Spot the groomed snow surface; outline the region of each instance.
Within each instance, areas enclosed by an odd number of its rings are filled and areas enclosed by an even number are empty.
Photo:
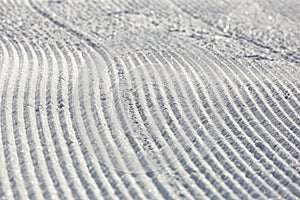
[[[293,0],[152,0],[0,0],[0,199],[168,199],[300,199],[300,11],[300,1]]]

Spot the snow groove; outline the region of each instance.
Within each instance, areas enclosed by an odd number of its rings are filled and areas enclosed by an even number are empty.
[[[186,1],[178,0],[155,1],[135,0],[117,1],[67,0],[63,1],[29,0],[23,1],[9,0],[0,3],[0,199],[296,199],[300,198],[300,108],[299,25],[298,2],[291,0],[285,2],[278,0],[274,3],[268,0],[259,1],[243,0]],[[285,4],[290,5],[282,9]]]

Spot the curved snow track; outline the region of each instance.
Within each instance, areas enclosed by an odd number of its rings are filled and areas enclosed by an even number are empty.
[[[157,1],[80,1],[13,0],[0,2],[0,198],[5,199],[260,199],[300,199],[300,56],[299,51],[300,43],[299,14],[295,11],[300,5],[296,1],[290,0],[284,3],[292,6],[281,10],[282,2],[246,0],[222,1],[192,1],[179,0]]]

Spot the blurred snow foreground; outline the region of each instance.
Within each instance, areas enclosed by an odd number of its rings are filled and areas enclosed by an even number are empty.
[[[68,0],[49,1],[41,0],[0,1],[0,199],[300,199],[300,193],[300,50],[300,2],[295,0],[234,0],[230,1],[178,0],[153,1],[135,0],[116,1]]]

